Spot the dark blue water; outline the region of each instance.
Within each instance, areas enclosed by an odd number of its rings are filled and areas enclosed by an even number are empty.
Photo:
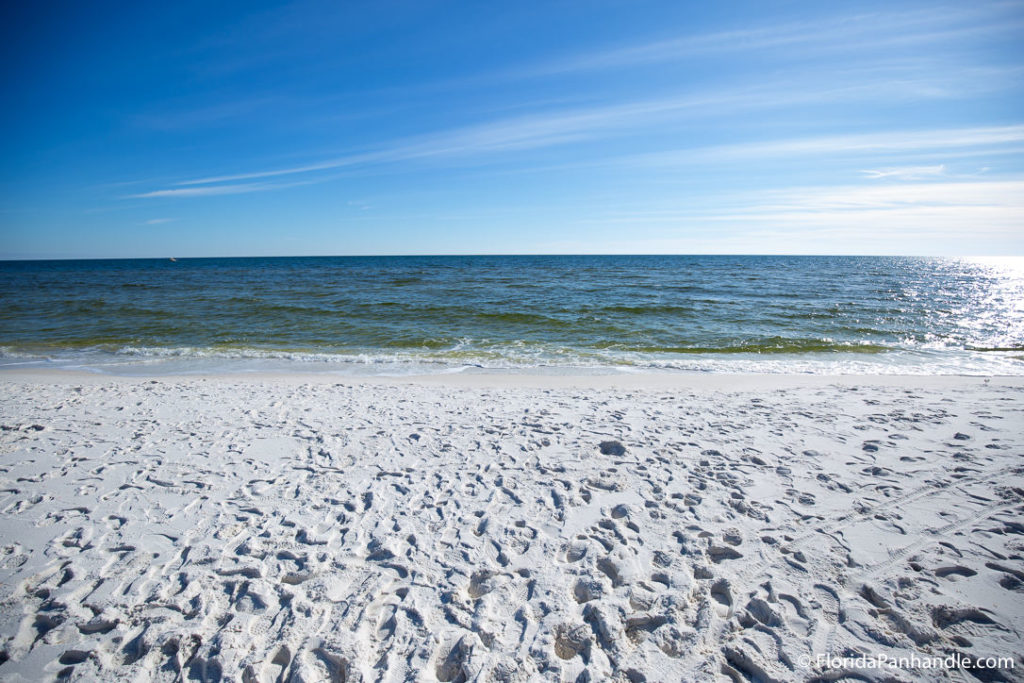
[[[466,368],[548,368],[572,370],[669,369],[731,371],[979,373],[1024,374],[1024,261],[879,257],[683,256],[456,256],[450,257],[348,257],[0,262],[0,363],[10,366],[51,365],[121,371],[295,368],[378,373],[448,371]]]

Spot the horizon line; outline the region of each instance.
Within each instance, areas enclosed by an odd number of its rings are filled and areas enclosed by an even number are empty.
[[[970,259],[987,258],[1024,258],[1024,254],[970,254],[957,256],[936,254],[823,253],[752,253],[730,252],[681,253],[611,253],[587,253],[552,252],[548,253],[433,253],[411,254],[382,253],[364,254],[313,254],[247,255],[179,256],[113,256],[91,257],[28,257],[0,258],[0,263],[44,262],[53,261],[164,261],[177,262],[185,260],[264,259],[332,258],[453,258],[457,257],[480,258],[507,257],[668,257],[797,257],[912,258]]]

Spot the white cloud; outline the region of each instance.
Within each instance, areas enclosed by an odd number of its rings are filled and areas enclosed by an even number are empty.
[[[670,62],[698,55],[716,53],[752,52],[785,48],[797,48],[804,59],[813,53],[843,51],[861,54],[882,54],[903,45],[940,42],[945,45],[957,38],[1019,31],[1024,24],[1012,11],[1013,6],[992,5],[986,8],[953,11],[948,7],[939,12],[932,9],[901,12],[881,12],[827,17],[818,20],[744,29],[695,34],[594,51],[499,74],[507,78],[521,78],[556,75],[580,71]],[[1001,9],[1011,9],[1009,16],[1001,15]]]
[[[858,186],[839,186],[796,188],[763,192],[751,195],[761,200],[750,208],[742,210],[757,212],[765,209],[799,212],[882,210],[912,207],[919,208],[988,208],[1024,211],[1024,180],[1003,180],[997,181],[953,182]],[[1020,213],[1017,220],[1024,223],[1024,213]]]
[[[319,172],[361,165],[443,157],[461,157],[549,147],[592,138],[600,132],[636,125],[684,110],[708,109],[718,106],[764,106],[778,101],[776,96],[753,92],[681,96],[542,113],[478,124],[395,142],[374,151],[348,155],[313,163],[283,168],[196,178],[179,182],[176,187],[132,195],[131,198],[190,197],[278,189],[279,185],[258,183],[223,185],[216,184]]]
[[[366,165],[435,158],[461,158],[562,145],[649,126],[665,120],[678,124],[684,112],[695,117],[723,110],[754,109],[839,100],[862,95],[841,87],[806,92],[781,83],[731,91],[660,98],[541,113],[483,123],[394,142],[373,151],[357,153],[297,166],[191,179],[178,182],[174,187],[131,195],[132,198],[191,197],[275,190],[286,185],[259,183],[236,183],[242,181],[312,173]],[[1024,126],[999,127],[874,134],[790,140],[710,147],[636,156],[634,162],[650,164],[692,161],[700,154],[717,158],[850,151],[890,151],[929,148],[951,148],[1024,141]],[[881,82],[870,87],[884,91],[888,86]],[[328,178],[306,181],[320,182]]]
[[[856,186],[803,187],[748,193],[731,193],[707,197],[674,206],[645,207],[632,210],[627,206],[605,211],[597,210],[575,222],[577,227],[591,231],[607,230],[612,237],[598,241],[601,251],[628,253],[828,253],[976,254],[987,249],[1006,248],[1016,252],[1024,247],[1024,179],[1002,181],[950,182]],[[637,241],[616,240],[614,235],[626,233],[637,235]]]
[[[938,150],[974,150],[1024,142],[1024,125],[923,130],[917,131],[894,131],[864,134],[788,139],[682,149],[634,156],[622,160],[647,165],[690,163],[712,159],[722,160],[744,158],[790,157],[800,155],[828,155],[842,153],[909,153]]]
[[[189,187],[181,187],[158,190],[125,196],[125,198],[181,198],[205,196],[228,195],[274,190],[308,184],[308,182],[274,183],[246,183]]]
[[[728,227],[730,232],[789,240],[797,247],[803,239],[812,252],[815,245],[827,244],[823,251],[833,250],[835,245],[846,244],[845,250],[866,253],[928,253],[939,246],[958,245],[963,253],[976,253],[978,245],[1015,244],[1018,250],[1024,243],[1024,179],[1011,181],[936,183],[789,189],[749,197],[747,205],[711,211],[690,218],[687,222]]]
[[[901,180],[919,180],[924,178],[941,176],[945,174],[945,165],[938,165],[934,166],[924,166],[906,167],[886,168],[870,170],[863,170],[860,172],[870,179],[881,179],[885,178]]]

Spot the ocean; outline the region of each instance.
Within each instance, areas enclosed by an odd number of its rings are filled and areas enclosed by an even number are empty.
[[[462,372],[741,372],[1024,375],[1024,260],[825,256],[411,256],[407,257],[299,257],[0,262],[0,368],[52,367],[120,374],[277,371],[307,371],[379,375]]]

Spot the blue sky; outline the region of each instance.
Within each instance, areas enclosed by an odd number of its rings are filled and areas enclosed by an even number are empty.
[[[0,258],[443,253],[701,253],[1024,254],[1024,3],[904,3],[563,1],[484,3],[417,1],[393,2],[6,4],[2,12],[2,147],[0,151]]]

